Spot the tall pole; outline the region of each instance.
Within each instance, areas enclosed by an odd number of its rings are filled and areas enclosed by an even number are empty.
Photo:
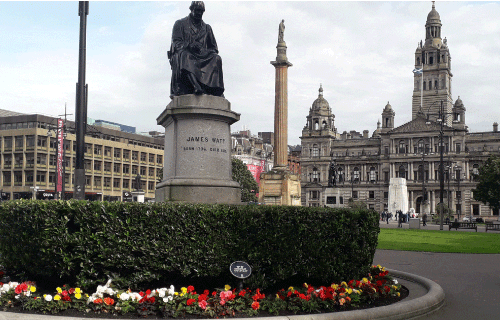
[[[75,175],[74,198],[80,200],[85,200],[85,180],[84,157],[84,153],[85,141],[84,141],[86,122],[87,96],[85,80],[86,54],[86,31],[87,17],[89,9],[89,1],[79,1],[80,30],[79,47],[79,60],[78,79],[76,95],[76,115],[75,119],[76,133],[76,156]]]
[[[440,170],[440,206],[440,230],[443,230],[443,204],[444,182],[444,173],[443,144],[443,133],[444,115],[443,102],[441,99],[440,116],[441,120],[440,129]]]
[[[62,188],[61,199],[65,201],[65,182],[66,184],[65,175],[66,160],[65,153],[65,139],[67,136],[67,129],[66,125],[67,121],[67,115],[73,115],[71,114],[67,114],[67,106],[65,102],[65,105],[64,122],[62,127],[63,133],[63,137],[62,144],[63,142],[62,155],[63,159],[62,178]],[[61,116],[63,115],[58,115]]]

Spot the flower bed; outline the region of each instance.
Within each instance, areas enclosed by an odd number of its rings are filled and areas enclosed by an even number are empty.
[[[82,289],[67,286],[59,287],[52,293],[39,293],[34,282],[22,282],[0,283],[0,307],[4,310],[24,309],[34,312],[55,314],[65,310],[74,310],[89,314],[137,315],[141,317],[158,316],[166,318],[189,317],[211,317],[256,316],[260,314],[278,315],[284,312],[293,313],[307,313],[330,312],[348,310],[363,306],[372,305],[378,301],[400,297],[401,285],[388,276],[388,272],[382,266],[372,266],[367,277],[361,279],[328,286],[313,286],[305,283],[300,287],[291,287],[279,290],[276,294],[265,294],[258,289],[233,289],[227,285],[223,288],[198,293],[193,286],[182,287],[178,292],[173,286],[138,292],[114,288],[110,279],[104,286],[98,286],[93,294],[84,293]]]

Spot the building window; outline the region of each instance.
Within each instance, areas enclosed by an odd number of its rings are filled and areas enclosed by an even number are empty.
[[[130,171],[130,165],[124,164],[123,165],[123,172],[124,174],[128,174]]]
[[[461,191],[456,191],[456,199],[461,199],[462,195]]]
[[[111,162],[104,162],[104,171],[107,172],[111,172]]]
[[[328,204],[336,204],[336,197],[327,197],[326,202]]]
[[[146,176],[146,167],[142,166],[140,168],[140,175],[142,176]]]
[[[314,157],[319,157],[319,149],[317,144],[314,144],[312,148],[311,156]]]
[[[317,168],[313,168],[313,173],[312,171],[311,180],[309,181],[314,182],[319,182],[319,173]]]
[[[128,150],[123,150],[123,159],[124,159],[128,160],[130,157],[130,151]]]
[[[119,178],[114,178],[113,181],[113,188],[120,188],[121,182]]]
[[[47,163],[47,155],[45,154],[37,154],[37,164],[42,165],[46,165]]]
[[[121,164],[119,163],[114,163],[113,166],[113,172],[117,173],[121,173]]]
[[[369,175],[370,181],[374,182],[375,181],[377,180],[377,174],[375,170],[375,167],[371,167],[370,170]]]
[[[310,199],[313,200],[318,200],[319,198],[320,192],[318,191],[310,191]]]
[[[155,182],[153,181],[149,181],[148,184],[148,190],[154,190],[155,188]]]
[[[149,154],[149,161],[150,163],[154,163],[155,161],[155,154]]]
[[[156,159],[156,163],[160,165],[161,165],[163,164],[162,157],[161,155],[157,155]]]
[[[109,187],[107,188],[111,187],[111,178],[109,177],[104,177],[104,187]]]
[[[121,156],[121,149],[119,148],[114,148],[114,157],[116,158],[120,158]]]
[[[340,198],[339,196],[339,204],[343,204],[344,202],[342,195]]]
[[[461,153],[461,144],[457,143],[455,146],[456,153],[459,154]]]
[[[102,169],[102,162],[100,161],[96,161],[95,159],[94,164],[94,170],[97,171],[101,171]]]
[[[478,204],[472,204],[472,209],[474,217],[475,216],[480,215],[480,205]]]
[[[472,180],[476,180],[477,178],[478,173],[479,175],[479,164],[475,163],[477,164],[473,164],[472,173]]]
[[[124,179],[123,182],[123,188],[125,189],[129,189],[129,182],[131,182],[127,179]]]
[[[369,191],[369,199],[374,199],[375,197],[375,192],[373,191]]]
[[[148,175],[153,177],[155,176],[154,171],[155,173],[155,169],[153,167],[149,167],[151,168],[148,168]]]
[[[94,187],[101,187],[101,177],[96,177],[98,176],[94,177]]]
[[[139,157],[139,155],[138,151],[133,151],[132,154],[132,160],[134,161],[138,161]]]
[[[15,148],[18,149],[23,149],[24,143],[24,137],[22,136],[16,136],[15,139]]]
[[[353,181],[357,181],[356,182],[360,180],[360,172],[358,167],[354,167],[353,172]]]
[[[86,175],[85,178],[85,185],[89,187],[91,186],[91,176]]]
[[[399,176],[400,178],[404,178],[406,179],[407,177],[406,170],[404,165],[401,165],[399,168]]]
[[[30,136],[26,136],[26,147],[29,148],[34,148],[35,144],[35,136],[31,135]]]
[[[132,166],[132,173],[133,175],[137,175],[138,173],[138,166]]]
[[[111,149],[112,151],[111,147],[106,146],[104,149],[104,156],[109,157],[111,157]]]
[[[140,157],[140,161],[142,162],[146,162],[146,160],[147,154],[143,152],[141,152]]]
[[[34,178],[34,174],[33,171],[26,171],[25,174],[25,182],[27,183],[31,183],[29,184],[33,183]]]
[[[399,142],[399,152],[400,154],[404,154],[407,153],[407,149],[404,141],[403,140]]]
[[[357,199],[358,197],[358,191],[352,191],[352,198]]]
[[[387,200],[388,198],[388,192],[384,192],[384,200]]]

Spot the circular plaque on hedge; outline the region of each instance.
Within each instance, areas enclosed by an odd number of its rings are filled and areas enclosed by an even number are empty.
[[[251,268],[249,264],[245,262],[241,261],[234,261],[230,266],[230,270],[231,274],[237,278],[242,279],[248,278],[251,274]]]

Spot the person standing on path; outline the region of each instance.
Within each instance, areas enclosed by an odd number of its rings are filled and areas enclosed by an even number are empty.
[[[428,214],[424,213],[422,218],[423,226],[426,226],[427,219],[427,215]]]
[[[398,228],[402,228],[403,219],[403,215],[402,211],[399,210],[397,213],[398,227]]]

